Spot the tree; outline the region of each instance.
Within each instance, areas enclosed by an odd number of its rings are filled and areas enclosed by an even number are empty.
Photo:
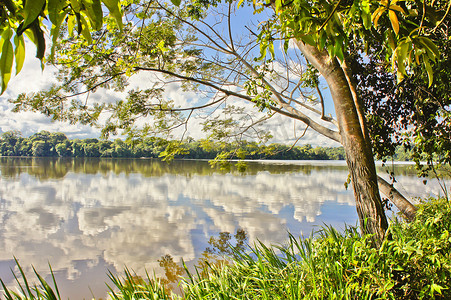
[[[109,10],[111,18],[113,18],[120,29],[122,26],[122,14],[120,9],[119,0],[31,0],[27,1],[9,0],[2,0],[0,3],[0,30],[1,34],[0,43],[1,54],[0,59],[1,93],[4,92],[11,77],[13,62],[15,61],[17,75],[22,69],[25,57],[25,46],[24,33],[36,47],[36,57],[43,62],[46,48],[45,43],[43,20],[48,18],[52,25],[50,33],[53,42],[51,50],[51,57],[53,57],[57,40],[64,21],[66,20],[69,34],[73,34],[74,28],[85,37],[87,41],[91,40],[91,31],[101,29],[103,24],[104,18],[102,10],[102,3]]]
[[[32,155],[36,157],[50,156],[49,155],[49,148],[47,143],[41,140],[35,140],[32,145]]]
[[[30,139],[32,143],[32,155],[35,156],[52,156],[53,152],[52,150],[53,146],[51,143],[51,138],[52,134],[49,132],[44,130],[30,136]]]
[[[19,155],[16,150],[19,145],[20,145],[21,133],[18,131],[7,131],[2,134],[0,141],[0,155],[5,156],[10,156]]]
[[[360,59],[354,61],[352,68],[359,78],[358,92],[365,101],[365,106],[369,123],[369,130],[375,154],[380,158],[394,156],[399,160],[411,156],[414,160],[421,176],[427,176],[430,172],[439,179],[438,168],[451,165],[451,93],[451,40],[448,32],[444,30],[436,30],[431,33],[441,50],[441,55],[432,69],[434,76],[434,82],[430,86],[427,74],[416,72],[398,84],[392,73],[385,72],[379,63],[377,56],[371,55],[364,60]],[[444,197],[448,197],[447,188],[442,181],[441,185]]]
[[[73,140],[71,145],[72,151],[72,155],[75,157],[84,157],[84,147],[83,149],[84,144],[81,140],[77,139]]]
[[[73,154],[72,153],[71,143],[67,140],[57,144],[56,143],[55,150],[59,157],[69,157]]]
[[[113,30],[102,30],[94,35],[95,43],[88,44],[85,39],[64,34],[56,52],[56,62],[60,64],[59,78],[61,85],[39,93],[19,96],[14,102],[17,110],[25,109],[39,111],[56,119],[98,125],[101,115],[107,114],[108,120],[103,126],[104,135],[121,130],[133,137],[139,135],[138,120],[142,126],[142,136],[154,133],[168,137],[171,130],[186,126],[194,111],[206,113],[204,129],[212,133],[209,137],[222,141],[231,137],[238,141],[251,134],[264,141],[270,137],[258,126],[277,114],[302,122],[309,128],[343,145],[355,195],[357,210],[363,232],[374,234],[375,244],[380,243],[388,226],[380,197],[370,137],[365,116],[364,101],[357,91],[358,74],[354,74],[351,66],[357,58],[376,52],[380,63],[396,72],[398,82],[414,73],[427,73],[428,86],[434,84],[434,63],[440,55],[431,32],[447,27],[449,23],[449,7],[445,1],[405,1],[398,5],[396,1],[336,1],[316,0],[253,2],[253,11],[263,13],[257,16],[260,26],[250,24],[234,32],[234,19],[244,9],[235,10],[245,2],[195,1],[184,3],[174,0],[175,7],[163,1],[124,1],[124,15],[127,19],[123,34]],[[96,103],[92,105],[73,99],[74,95],[89,94],[103,88],[125,89],[128,79],[139,73],[150,73],[155,75],[152,84],[144,89],[129,90],[126,98],[113,103]],[[200,104],[180,108],[164,95],[165,88],[175,82],[196,93],[205,100]],[[330,90],[335,108],[336,119],[325,115],[323,96],[320,87],[323,80]],[[256,105],[255,114],[229,102],[240,100]],[[391,191],[390,185],[379,179],[379,185]],[[275,41],[281,41],[283,52],[274,46]],[[219,155],[224,159],[235,153],[228,152]],[[222,114],[215,113],[215,108],[222,108]]]

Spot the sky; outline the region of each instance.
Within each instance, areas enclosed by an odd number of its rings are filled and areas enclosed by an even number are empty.
[[[26,137],[43,130],[54,132],[63,132],[69,139],[80,138],[100,138],[100,129],[78,124],[73,125],[66,122],[56,122],[41,114],[29,111],[16,113],[11,112],[13,105],[7,100],[16,98],[21,93],[39,92],[58,82],[54,74],[56,68],[47,64],[42,72],[39,60],[35,58],[35,49],[31,42],[26,42],[26,57],[23,69],[18,75],[12,77],[4,94],[0,96],[0,134],[8,131],[15,130],[19,131]],[[301,122],[279,116],[275,116],[264,124],[265,128],[270,130],[274,137],[270,142],[293,144],[304,131],[305,127]],[[193,93],[185,92],[177,85],[173,84],[166,91],[166,95],[178,104],[191,106],[199,101]],[[339,146],[338,144],[320,135],[309,129],[297,144],[299,145],[310,144],[314,146]],[[196,139],[204,138],[205,134],[201,130],[200,124],[202,119],[194,115],[190,120],[186,136],[190,136]],[[123,98],[126,93],[116,93],[110,90],[100,89],[91,97],[97,100],[109,102]],[[140,74],[131,78],[129,88],[145,87],[153,80],[145,74]],[[334,114],[330,98],[325,90],[327,104],[326,109],[327,113]],[[257,111],[252,103],[241,103],[247,110]],[[46,44],[49,51],[50,42]],[[181,136],[182,132],[177,135]]]

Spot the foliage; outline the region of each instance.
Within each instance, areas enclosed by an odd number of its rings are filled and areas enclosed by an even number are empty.
[[[126,300],[139,299],[151,299],[156,300],[173,299],[166,291],[164,285],[157,279],[152,279],[146,272],[146,280],[130,271],[131,270],[126,269],[125,274],[123,278],[119,276],[109,273],[109,277],[112,282],[114,286],[110,288],[110,297],[117,300],[122,299]]]
[[[449,299],[451,295],[451,203],[443,199],[430,199],[420,204],[416,220],[411,223],[404,223],[394,220],[389,229],[389,233],[379,249],[372,248],[370,236],[362,236],[355,227],[348,227],[342,232],[326,225],[309,238],[296,238],[290,234],[287,244],[271,246],[258,242],[246,251],[240,247],[222,248],[231,238],[230,234],[224,233],[217,239],[213,238],[210,242],[213,247],[218,246],[213,252],[222,251],[228,255],[229,262],[220,264],[206,261],[194,273],[185,268],[187,273],[183,279],[183,299],[390,299]],[[114,299],[182,299],[180,295],[169,293],[159,278],[152,278],[147,274],[145,279],[126,269],[124,279],[110,274],[113,285],[110,296]],[[37,289],[28,287],[26,278],[23,293],[6,299],[34,299],[27,291]],[[50,289],[48,293],[37,299],[54,299]],[[237,231],[237,246],[246,240]],[[164,256],[160,262],[164,260],[172,262],[171,268],[180,270],[171,260]],[[5,296],[13,295],[6,287]],[[49,287],[45,281],[41,281],[42,286]]]
[[[1,54],[0,59],[1,93],[4,92],[11,77],[13,63],[15,60],[16,70],[16,75],[20,72],[23,66],[25,58],[25,46],[24,33],[36,47],[36,57],[44,63],[44,56],[46,48],[44,35],[45,29],[44,20],[51,21],[51,28],[50,35],[52,39],[51,56],[53,58],[55,51],[56,43],[60,35],[60,31],[65,22],[70,35],[73,35],[74,28],[76,28],[77,33],[82,35],[88,43],[92,42],[91,31],[97,31],[102,28],[104,19],[102,3],[109,11],[110,17],[114,19],[118,27],[122,28],[122,15],[119,0],[31,0],[27,1],[23,0],[4,0],[0,2],[0,31],[1,35],[0,44]],[[111,27],[111,22],[107,21]]]
[[[272,42],[272,32],[282,32],[287,41],[284,49],[288,49],[288,40],[292,38],[298,39],[321,50],[326,49],[331,58],[336,57],[342,62],[346,60],[348,55],[346,49],[353,48],[368,53],[373,49],[373,42],[379,43],[383,46],[379,49],[383,52],[393,71],[395,71],[399,82],[416,67],[423,65],[428,74],[429,86],[433,80],[432,62],[435,62],[439,55],[439,50],[431,33],[438,29],[449,14],[449,5],[447,1],[402,1],[394,0],[374,1],[370,0],[360,1],[315,1],[303,0],[295,2],[280,0],[271,2],[277,15],[277,22],[271,20],[264,25],[261,33],[262,49],[267,49]],[[266,1],[254,1],[254,5],[257,9],[265,7]]]
[[[59,300],[61,299],[55,279],[54,274],[50,265],[49,265],[52,277],[54,287],[52,288],[46,280],[33,268],[33,270],[39,282],[38,284],[30,284],[21,266],[16,258],[15,259],[16,265],[19,271],[21,277],[17,277],[15,273],[13,272],[16,282],[18,287],[17,292],[8,289],[2,279],[0,277],[0,282],[4,290],[4,295],[5,299],[10,300],[28,299],[33,300]]]
[[[253,142],[242,141],[238,143],[220,143],[207,140],[194,141],[188,140],[184,142],[168,140],[155,137],[148,137],[141,139],[136,139],[131,142],[126,142],[120,139],[112,141],[89,138],[82,140],[78,139],[70,140],[62,133],[51,133],[47,131],[42,131],[27,138],[22,137],[20,132],[9,131],[2,134],[0,138],[0,156],[64,157],[94,157],[139,158],[143,157],[154,158],[162,158],[168,160],[175,158],[202,159],[217,159],[223,157],[222,166],[226,167],[229,159],[273,159],[296,160],[344,160],[344,148],[322,147],[314,148],[310,145],[298,146],[291,147],[286,145],[273,143],[268,145],[264,145]]]
[[[420,206],[417,218],[413,223],[400,223],[396,221],[390,226],[389,237],[383,243],[380,249],[372,248],[370,236],[361,236],[355,228],[349,227],[342,233],[330,227],[325,227],[308,239],[297,239],[291,235],[287,245],[269,247],[261,243],[255,245],[249,254],[235,253],[234,264],[219,268],[211,267],[208,279],[191,277],[185,282],[185,299],[220,299],[224,297],[247,299],[369,299],[377,298],[390,299],[449,299],[451,295],[451,239],[449,233],[451,229],[451,203],[443,199],[435,200],[431,199]]]
[[[450,89],[451,75],[451,42],[448,31],[442,30],[437,30],[430,35],[435,40],[439,41],[440,54],[433,69],[435,75],[433,83],[429,84],[427,74],[418,69],[411,75],[405,78],[400,84],[396,84],[396,79],[391,73],[387,72],[379,52],[375,51],[365,58],[358,56],[352,65],[358,84],[358,91],[362,99],[365,99],[365,107],[374,151],[378,158],[385,158],[393,154],[398,145],[402,145],[414,155],[414,159],[422,171],[426,172],[431,171],[435,164],[451,164],[451,103]],[[443,24],[450,26],[451,18],[444,18]],[[421,162],[426,162],[427,166],[421,166]]]

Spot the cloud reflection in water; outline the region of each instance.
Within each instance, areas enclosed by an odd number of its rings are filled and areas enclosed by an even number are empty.
[[[208,238],[222,231],[234,232],[238,228],[246,229],[251,242],[257,239],[264,242],[281,243],[287,238],[287,230],[295,234],[309,234],[314,226],[324,223],[341,226],[345,223],[356,225],[356,216],[352,192],[343,189],[348,173],[344,167],[324,166],[303,171],[271,172],[260,166],[259,170],[242,175],[209,171],[190,171],[185,168],[179,174],[175,171],[153,172],[167,166],[153,166],[157,162],[147,161],[149,173],[136,171],[121,172],[114,168],[101,171],[81,172],[75,168],[76,162],[67,163],[71,166],[55,179],[47,173],[37,176],[31,170],[8,174],[3,164],[0,191],[0,240],[0,274],[4,279],[5,269],[10,267],[12,256],[19,258],[22,265],[28,268],[32,263],[39,272],[47,273],[49,261],[61,281],[86,289],[89,285],[96,296],[106,290],[104,285],[106,269],[121,270],[126,266],[138,272],[158,266],[157,259],[166,254],[171,254],[176,262],[183,258],[187,261],[194,260],[207,245]],[[91,297],[90,291],[86,291],[85,297]],[[206,164],[205,161],[191,164]]]

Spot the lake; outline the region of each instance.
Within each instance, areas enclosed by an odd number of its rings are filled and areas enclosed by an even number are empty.
[[[14,280],[10,269],[15,267],[15,256],[28,274],[32,273],[31,264],[49,280],[49,263],[53,268],[63,299],[105,298],[107,291],[107,272],[120,273],[126,266],[142,275],[145,269],[160,274],[158,259],[169,253],[177,263],[183,258],[188,263],[194,263],[208,245],[209,238],[225,231],[233,233],[240,228],[245,230],[251,243],[258,240],[268,243],[284,243],[288,231],[296,236],[307,235],[324,223],[344,229],[344,224],[357,225],[353,191],[344,189],[348,174],[345,161],[291,161],[249,162],[246,172],[224,171],[211,168],[207,161],[184,160],[168,163],[146,159],[81,159],[13,158],[1,157],[0,162],[0,278],[10,286]],[[414,165],[390,164],[385,167],[379,166],[377,171],[388,180],[388,172],[396,173],[397,186],[408,198],[440,194],[440,189],[436,181],[430,179],[426,186],[415,175]]]

